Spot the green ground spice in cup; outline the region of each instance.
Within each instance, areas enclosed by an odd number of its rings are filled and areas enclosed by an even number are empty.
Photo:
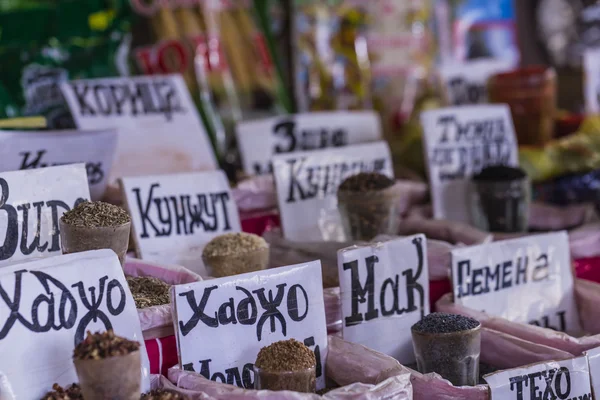
[[[126,278],[137,308],[141,309],[154,306],[169,304],[170,301],[169,292],[171,286],[157,278],[144,276],[137,277],[127,276]]]
[[[123,225],[131,221],[130,217],[126,211],[120,207],[104,202],[91,202],[87,201],[81,203],[71,210],[64,213],[61,219],[66,224],[78,227],[111,227]]]
[[[86,360],[95,360],[118,356],[123,356],[139,350],[141,345],[138,342],[129,340],[118,336],[111,330],[103,332],[98,332],[93,334],[88,331],[85,339],[74,348],[73,359]]]

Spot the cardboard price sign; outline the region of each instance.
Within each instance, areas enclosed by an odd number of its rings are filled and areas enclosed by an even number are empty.
[[[7,172],[0,173],[0,267],[30,258],[45,257],[61,254],[59,227],[59,219],[64,213],[85,200],[89,200],[90,196],[86,171],[84,164],[70,165],[31,170]]]
[[[275,155],[350,145],[381,140],[382,134],[381,122],[378,115],[371,111],[358,111],[352,112],[340,111],[338,112],[319,112],[282,116],[238,123],[236,129],[237,139],[240,149],[245,173],[249,175],[260,175],[272,172],[271,158]]]
[[[591,381],[592,392],[596,398],[600,395],[600,347],[598,347],[593,349],[589,350],[584,353],[587,357]]]
[[[342,327],[344,340],[361,344],[395,358],[404,364],[415,363],[412,341],[411,326],[430,312],[426,239],[424,235],[418,235],[365,246],[355,246],[340,250],[338,254],[338,266],[342,306]]]
[[[109,78],[82,80],[76,80],[60,85],[78,127],[87,130],[114,128],[118,129],[119,137],[115,161],[111,177],[111,182],[119,177],[196,171],[216,169],[216,162],[209,139],[185,83],[180,75],[149,76]]]
[[[470,223],[472,218],[470,211],[469,179],[488,165],[501,165],[518,166],[518,148],[510,110],[507,105],[470,105],[472,106],[452,107],[429,111],[421,113],[421,122],[424,130],[425,154],[429,174],[430,188],[435,218]]]
[[[113,329],[116,334],[141,343],[142,374],[143,390],[149,390],[149,363],[134,301],[117,257],[111,250],[98,250],[54,257],[17,264],[0,269],[0,352],[4,355],[0,360],[0,369],[7,377],[14,391],[15,398],[27,400],[38,400],[57,383],[64,387],[78,381],[72,359],[74,347],[84,339],[87,331],[95,332]]]
[[[208,379],[231,384],[250,389],[254,388],[253,365],[260,349],[275,342],[293,338],[303,343],[314,351],[317,361],[317,390],[325,386],[325,362],[327,354],[327,337],[323,297],[320,260],[307,263],[175,286],[171,289],[173,313],[181,368],[198,372]]]
[[[584,71],[585,76],[584,85],[584,91],[586,110],[588,114],[596,114],[600,113],[600,49],[596,48],[585,49],[583,57]]]
[[[462,63],[442,64],[439,69],[440,78],[441,77],[450,105],[457,105],[480,104],[487,103],[488,98],[487,89],[487,82],[490,77],[498,73],[510,71],[514,68],[514,63],[506,60],[486,59],[481,59]]]
[[[590,371],[588,367],[588,361],[586,355],[576,358],[559,361],[544,362],[523,367],[506,370],[484,376],[484,378],[490,387],[491,393],[491,400],[527,400],[550,399],[573,400],[592,400],[592,394],[590,382]]]
[[[567,232],[545,234],[529,236],[486,244],[455,249],[451,251],[454,301],[462,305],[513,321],[533,324],[565,332],[580,332],[580,324],[574,296],[574,288]]]
[[[117,133],[114,129],[90,131],[67,130],[63,131],[0,131],[0,172],[6,171],[23,170],[78,163],[85,163],[92,200],[100,200],[105,192],[112,166],[117,140]]]
[[[132,218],[133,237],[138,258],[166,258],[173,262],[198,270],[204,245],[217,236],[225,233],[242,231],[238,211],[225,174],[221,171],[122,178],[120,182],[126,204]]]
[[[297,241],[309,241],[322,240],[343,241],[345,237],[337,207],[337,188],[347,177],[363,172],[378,172],[393,178],[393,167],[388,145],[384,142],[355,145],[342,148],[280,155],[273,157],[274,174],[283,232],[286,239]]]

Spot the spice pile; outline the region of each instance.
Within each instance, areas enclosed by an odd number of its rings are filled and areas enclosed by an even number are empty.
[[[202,257],[209,274],[215,277],[231,276],[243,273],[252,272],[265,269],[268,265],[269,253],[269,244],[261,237],[253,234],[245,233],[230,233],[218,236],[210,241],[204,248]]]
[[[473,329],[480,325],[479,321],[472,318],[460,315],[442,313],[436,312],[438,313],[432,313],[413,325],[412,330],[422,333],[429,333],[433,334],[440,333],[450,333],[464,331]]]
[[[293,339],[276,342],[268,346],[264,347],[259,351],[255,364],[255,388],[262,390],[287,390],[299,392],[315,392],[316,384],[316,374],[315,372],[316,360],[314,353],[306,346],[302,343]]]
[[[79,385],[75,384],[71,385],[68,389],[64,389],[58,384],[53,384],[53,390],[42,397],[41,400],[82,400],[84,399]],[[142,395],[140,400],[185,400],[188,398],[178,393],[161,389],[157,389]]]
[[[105,332],[98,332],[93,334],[88,331],[85,339],[75,347],[73,357],[80,360],[95,360],[118,356],[126,355],[139,350],[140,346],[138,342],[129,340],[115,335],[111,329]]]
[[[397,206],[399,194],[389,188],[394,187],[394,180],[384,175],[377,173],[360,173],[344,180],[338,188],[337,196],[338,204],[348,239],[369,241],[380,234],[395,234],[397,227],[399,216],[397,212]]]
[[[130,217],[125,210],[117,206],[103,202],[91,202],[87,201],[81,203],[69,211],[63,214],[62,221],[69,225],[79,227],[113,227],[122,225],[131,221]]]
[[[170,285],[154,277],[137,277],[127,276],[126,278],[137,308],[141,309],[154,306],[169,304],[170,300],[169,295]]]

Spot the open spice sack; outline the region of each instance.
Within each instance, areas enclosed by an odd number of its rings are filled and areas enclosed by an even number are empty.
[[[169,290],[171,285],[196,282],[202,280],[200,276],[183,267],[160,264],[128,257],[123,268],[138,311],[138,315],[145,340],[174,335],[171,311],[169,304]]]
[[[322,397],[315,394],[286,391],[280,392],[260,390],[243,389],[235,386],[209,380],[198,373],[183,371],[176,367],[169,370],[169,380],[174,383],[180,388],[204,393],[216,400],[234,399],[255,400],[277,399],[282,400],[344,399],[355,400],[366,400],[376,398],[413,399],[413,392],[410,382],[410,375],[407,370],[403,370],[398,362],[392,358],[357,344],[350,343],[330,335],[326,374],[329,380],[341,387],[327,392]],[[380,379],[384,372],[393,370],[395,373]]]

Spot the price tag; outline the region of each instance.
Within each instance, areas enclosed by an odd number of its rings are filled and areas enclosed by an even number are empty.
[[[487,166],[500,164],[514,166],[518,166],[518,148],[510,111],[507,105],[470,105],[472,106],[453,107],[422,112],[421,121],[424,132],[425,149],[433,208],[435,218],[471,223],[471,217],[469,191],[469,179]]]
[[[566,360],[544,362],[523,367],[506,370],[484,376],[485,381],[489,384],[491,392],[491,400],[529,400],[554,399],[577,400],[592,400],[589,369],[586,355]]]
[[[455,249],[451,251],[454,299],[456,303],[513,321],[533,324],[565,332],[577,333],[581,330],[574,295],[574,284],[572,275],[568,237],[566,232],[553,233],[529,236],[486,244]]]
[[[599,347],[586,351],[588,352],[583,353],[587,356],[591,381],[592,391],[596,399],[600,394],[600,347]]]
[[[453,105],[457,105],[480,104],[487,103],[488,98],[487,91],[487,82],[490,77],[499,73],[509,71],[513,68],[513,63],[509,61],[501,59],[481,59],[462,63],[442,64],[439,69],[439,73],[448,97],[449,103]]]
[[[137,256],[144,259],[167,259],[172,262],[201,272],[201,257],[204,246],[213,238],[224,233],[242,231],[238,211],[230,190],[228,180],[222,171],[121,178],[121,186],[126,204],[132,218],[133,235]]]
[[[179,75],[147,76],[76,80],[61,84],[61,89],[69,105],[72,114],[79,128],[89,130],[113,128],[118,129],[119,137],[114,166],[110,177],[111,182],[120,177],[208,170],[216,169],[216,161],[207,135],[191,97],[180,74]]]
[[[344,339],[348,341],[358,343],[393,357],[404,364],[415,363],[412,341],[411,326],[430,312],[426,240],[424,234],[411,237],[398,239],[366,246],[355,246],[340,250],[338,254],[338,267],[340,283],[343,322],[342,326]]]
[[[319,112],[275,117],[251,121],[244,121],[237,124],[236,131],[245,173],[249,175],[260,175],[272,172],[271,157],[278,154],[290,153],[350,145],[381,140],[382,136],[381,122],[377,114],[371,111],[363,111],[349,112],[341,111],[339,112]]]
[[[32,170],[6,172],[0,173],[0,241],[0,267],[31,258],[52,256],[61,254],[59,227],[59,220],[62,215],[81,202],[90,198],[87,176],[84,164],[69,165]]]
[[[176,316],[175,325],[181,368],[199,373],[208,379],[250,389],[254,388],[253,365],[260,349],[275,342],[294,338],[313,350],[317,360],[317,390],[325,387],[325,362],[327,354],[327,336],[325,319],[320,260],[307,263],[176,286],[172,288],[172,307]]]
[[[363,172],[378,172],[393,178],[393,168],[389,148],[385,142],[376,142],[372,143],[356,145],[343,148],[279,155],[273,158],[274,174],[283,232],[286,239],[294,241],[313,241],[317,240],[334,241],[341,241],[345,240],[337,205],[337,189],[343,180],[350,176]]]
[[[586,110],[588,114],[596,114],[600,113],[600,48],[591,48],[585,50],[583,58],[585,78],[584,83],[584,91]]]
[[[14,391],[15,398],[27,400],[38,400],[57,383],[64,387],[78,381],[72,359],[74,347],[84,339],[87,331],[97,332],[112,329],[119,335],[141,343],[143,390],[149,390],[149,363],[134,301],[117,257],[111,250],[98,250],[54,257],[17,264],[0,269],[0,351],[3,356],[0,360],[0,369],[8,378]]]
[[[85,131],[66,130],[62,131],[0,131],[0,171],[25,170],[77,163],[85,163],[92,200],[100,200],[105,192],[113,161],[117,140],[117,132],[113,130]]]

